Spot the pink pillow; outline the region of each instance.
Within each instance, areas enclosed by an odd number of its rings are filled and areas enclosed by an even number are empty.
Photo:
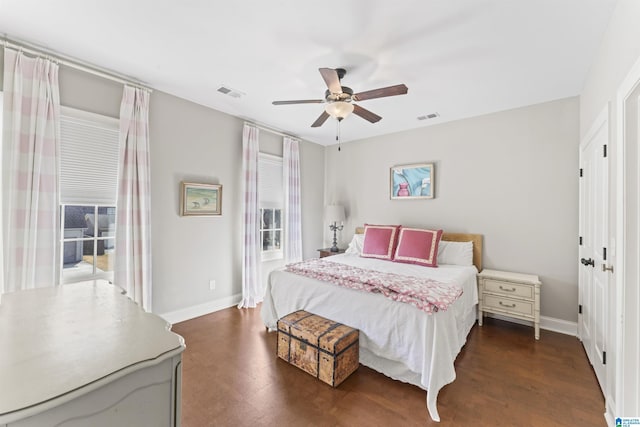
[[[371,225],[365,224],[363,248],[361,254],[362,257],[374,258],[392,260],[396,245],[397,239],[397,232],[400,226],[392,225]]]
[[[443,232],[442,230],[429,230],[400,227],[397,248],[395,252],[394,261],[422,265],[432,267],[437,267],[437,255],[439,243]]]

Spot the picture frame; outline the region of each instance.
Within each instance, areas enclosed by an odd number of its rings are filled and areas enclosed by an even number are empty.
[[[221,215],[222,197],[222,185],[216,184],[212,184],[185,182],[181,182],[180,212],[181,216],[216,216]]]
[[[435,174],[434,163],[422,163],[420,164],[397,165],[390,168],[390,199],[395,200],[428,199],[434,198]]]

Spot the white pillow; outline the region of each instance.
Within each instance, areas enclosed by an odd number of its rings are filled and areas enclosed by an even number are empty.
[[[473,242],[454,242],[441,240],[439,244],[437,259],[438,264],[449,264],[454,265],[469,266],[473,265]]]
[[[364,240],[364,234],[354,234],[353,238],[345,252],[347,254],[359,255],[362,253]]]

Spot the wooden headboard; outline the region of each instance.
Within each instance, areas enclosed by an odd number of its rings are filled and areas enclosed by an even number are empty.
[[[448,241],[459,242],[466,242],[470,241],[473,242],[473,264],[475,265],[479,272],[482,271],[482,257],[483,235],[479,234],[459,233],[450,233],[444,232],[442,236],[442,240]],[[364,227],[356,227],[356,234],[364,234]]]

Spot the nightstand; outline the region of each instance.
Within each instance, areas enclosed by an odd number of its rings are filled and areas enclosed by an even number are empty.
[[[534,321],[535,339],[539,339],[540,305],[540,289],[541,283],[537,275],[526,274],[485,269],[478,274],[479,286],[478,321],[480,326],[482,326],[484,311],[523,320]]]
[[[321,248],[323,249],[318,249],[320,259],[321,258],[343,253],[345,252],[345,249],[339,249],[338,252],[332,252],[331,253],[330,248]]]

